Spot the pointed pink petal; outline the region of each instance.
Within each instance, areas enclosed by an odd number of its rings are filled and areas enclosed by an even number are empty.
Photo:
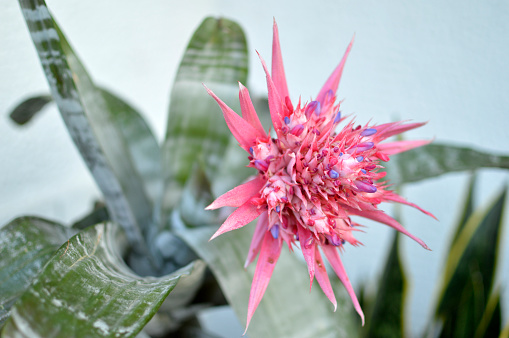
[[[338,252],[336,247],[329,245],[323,245],[322,249],[327,258],[327,259],[333,268],[336,274],[339,278],[347,291],[357,312],[360,316],[362,321],[362,325],[364,325],[364,315],[356,296],[352,286],[342,263]]]
[[[339,85],[340,80],[346,60],[353,44],[354,38],[356,36],[353,36],[351,41],[348,46],[340,63],[339,64],[330,76],[320,91],[316,99],[316,100],[321,102],[323,105],[325,96],[330,89],[335,95]]]
[[[230,108],[221,100],[209,89],[205,86],[208,93],[210,95],[214,98],[219,105],[223,113],[226,122],[229,128],[233,135],[239,143],[242,148],[249,152],[249,148],[254,145],[257,137],[264,137],[265,135],[261,133],[241,117],[237,114]]]
[[[269,73],[265,62],[258,52],[258,55],[260,59],[263,67],[266,74],[266,78],[268,90],[268,96],[269,108],[273,125],[276,132],[279,138],[283,137],[281,136],[281,130],[283,118],[282,114],[284,110],[283,102],[281,101],[281,97],[278,92]]]
[[[289,96],[289,93],[286,80],[283,62],[282,56],[279,39],[278,28],[276,22],[274,18],[273,29],[273,34],[272,57],[272,72],[271,72],[274,84],[281,98],[284,99]]]
[[[428,246],[420,239],[416,237],[410,233],[400,224],[396,220],[389,216],[381,210],[367,211],[360,211],[352,208],[352,209],[348,208],[348,213],[356,215],[366,218],[385,224],[393,228],[411,238],[417,242],[423,247],[428,250],[430,250]]]
[[[427,122],[402,124],[402,122],[391,122],[393,123],[388,123],[377,126],[374,128],[378,130],[377,137],[380,140],[382,140],[390,137],[407,131],[413,129],[420,127],[426,124]]]
[[[263,127],[255,110],[248,91],[246,87],[239,82],[239,97],[241,108],[242,113],[242,117],[252,126],[259,132],[265,136],[267,135]]]
[[[329,280],[327,272],[323,261],[317,246],[315,246],[315,256],[314,267],[316,274],[316,278],[318,282],[324,293],[334,306],[334,312],[337,308],[337,302]]]
[[[224,233],[233,230],[238,229],[244,226],[255,219],[264,211],[263,208],[259,208],[248,201],[233,212],[210,239],[211,240]]]
[[[246,332],[250,322],[250,321],[266,290],[275,266],[280,254],[282,246],[282,241],[273,237],[270,231],[266,231],[265,234],[256,267],[252,283],[249,299]]]
[[[260,216],[257,223],[252,239],[248,254],[244,267],[245,268],[253,262],[259,252],[265,232],[267,232],[268,228],[268,213],[264,211]]]
[[[385,192],[383,196],[384,199],[387,200],[411,206],[419,210],[425,214],[434,218],[435,219],[437,219],[433,214],[421,208],[415,204],[407,201],[405,199],[398,195],[392,192]]]
[[[312,237],[312,235],[310,231],[302,226],[298,226],[298,232],[300,245],[302,253],[307,264],[309,273],[310,281],[310,289],[311,289],[314,277],[315,271],[315,248],[316,244]]]
[[[258,175],[257,177],[249,181],[230,190],[219,197],[211,204],[204,209],[208,210],[212,210],[227,206],[235,207],[239,207],[258,194],[260,190],[264,185],[266,181]]]
[[[387,143],[379,144],[377,146],[378,150],[381,151],[387,155],[392,155],[407,151],[411,149],[426,145],[432,142],[432,140],[411,140],[407,141],[399,141]]]

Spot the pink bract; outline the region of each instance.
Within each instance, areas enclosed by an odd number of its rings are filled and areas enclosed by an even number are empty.
[[[310,282],[315,278],[326,295],[336,308],[337,304],[319,248],[323,253],[348,292],[355,308],[364,322],[364,315],[351,285],[340,258],[339,252],[347,242],[355,246],[360,243],[352,236],[358,225],[351,220],[350,216],[361,216],[390,226],[413,239],[428,250],[426,243],[411,234],[396,221],[377,207],[382,202],[395,202],[410,205],[433,217],[430,213],[405,200],[388,189],[386,182],[381,181],[385,174],[380,163],[389,160],[389,156],[429,143],[429,141],[400,141],[379,143],[392,136],[421,126],[425,123],[409,123],[397,122],[378,125],[355,125],[353,121],[346,123],[338,132],[336,127],[346,119],[340,115],[340,102],[336,103],[336,93],[345,63],[354,39],[349,44],[341,61],[324,85],[314,101],[293,105],[289,96],[280,47],[277,25],[274,21],[273,32],[272,73],[268,71],[266,64],[260,56],[266,75],[270,114],[277,138],[272,138],[263,128],[253,106],[247,89],[241,84],[239,95],[242,117],[237,114],[207,88],[208,93],[217,101],[223,113],[226,123],[241,147],[249,153],[249,166],[258,170],[257,176],[217,198],[207,209],[215,209],[226,206],[237,207],[211,238],[242,227],[258,218],[246,263],[246,267],[259,255],[250,293],[246,329],[266,289],[281,251],[283,240],[291,248],[298,241],[308,267]]]

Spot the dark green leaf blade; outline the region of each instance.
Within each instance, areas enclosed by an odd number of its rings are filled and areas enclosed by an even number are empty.
[[[168,216],[170,210],[177,207],[185,184],[195,163],[201,166],[212,185],[216,184],[213,179],[223,164],[223,158],[231,137],[221,112],[214,100],[208,96],[203,84],[207,85],[227,104],[238,112],[238,81],[245,82],[247,78],[248,65],[247,46],[244,34],[239,25],[227,19],[206,18],[198,28],[191,39],[181,62],[171,94],[166,140],[163,149],[163,165],[165,177],[165,192],[163,209]]]
[[[309,277],[306,265],[295,257],[296,253],[290,253],[283,249],[262,301],[258,307],[247,332],[250,337],[357,337],[356,329],[359,324],[348,296],[336,277],[331,277],[331,282],[335,291],[338,302],[338,307],[335,313],[333,306],[323,293],[316,282],[309,291]],[[245,323],[246,319],[248,301],[254,267],[250,266],[247,272],[244,268],[244,263],[250,243],[251,231],[247,227],[230,232],[208,242],[213,233],[217,230],[217,226],[209,226],[191,229],[182,228],[178,233],[206,262],[216,277],[229,303],[233,308],[241,322]]]
[[[441,336],[446,337],[452,336],[459,337],[466,337],[476,330],[482,318],[492,291],[498,251],[499,237],[502,225],[502,219],[506,195],[506,188],[487,209],[474,212],[467,222],[450,251],[445,268],[443,285],[435,315],[435,319],[442,327]]]
[[[47,262],[58,248],[70,237],[74,234],[74,231],[59,224],[39,218],[33,217],[19,217],[0,229],[0,327],[2,327],[5,321],[9,316],[10,308],[19,297],[30,285],[32,281],[39,273]]]
[[[404,299],[406,287],[406,278],[400,258],[399,253],[399,233],[395,232],[394,239],[383,272],[378,288],[373,308],[366,321],[367,326],[361,331],[365,337],[405,337],[404,316]]]
[[[128,337],[135,336],[152,317],[181,278],[194,278],[195,274],[202,274],[205,266],[203,262],[197,261],[170,275],[158,278],[137,276],[124,264],[121,255],[126,251],[127,243],[120,228],[111,223],[97,225],[75,236],[58,250],[28,291],[24,293],[12,310],[11,317],[6,323],[3,334],[8,337],[19,335],[28,337],[34,334],[44,337],[63,336],[124,336]]]
[[[40,95],[26,99],[16,106],[10,114],[10,119],[19,125],[23,125],[30,121],[33,117],[45,107],[48,103],[52,102],[52,97],[48,95]]]
[[[390,161],[384,164],[387,171],[387,178],[393,183],[399,184],[413,182],[441,175],[450,172],[470,170],[474,170],[478,168],[509,168],[509,156],[501,156],[475,150],[469,148],[438,144],[431,144],[393,156]]]
[[[57,26],[43,0],[20,0],[20,4],[33,41],[36,48],[53,96],[71,136],[98,185],[105,197],[109,213],[113,220],[123,226],[130,241],[142,252],[144,247],[141,232],[151,222],[152,206],[144,192],[143,185],[131,161],[127,147],[120,132],[112,121],[108,105],[101,93],[95,86]]]

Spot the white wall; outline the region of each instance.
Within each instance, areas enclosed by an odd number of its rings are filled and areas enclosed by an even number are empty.
[[[356,33],[356,40],[345,69],[339,92],[344,99],[343,112],[358,114],[358,121],[384,122],[399,119],[429,122],[427,126],[407,134],[407,138],[432,138],[508,154],[509,67],[506,60],[509,53],[509,2],[439,1],[416,2],[396,1],[323,1],[316,5],[303,1],[239,1],[227,0],[179,2],[164,0],[142,2],[121,0],[74,2],[62,0],[48,0],[48,4],[71,42],[97,83],[114,90],[144,112],[158,137],[163,138],[170,87],[183,51],[193,31],[206,15],[225,16],[241,23],[247,35],[251,54],[250,90],[258,94],[265,94],[265,79],[254,49],[270,60],[272,17],[278,21],[290,92],[295,101],[300,94],[305,100],[315,95],[340,58],[352,35]],[[25,96],[49,91],[17,2],[2,0],[0,15],[0,175],[0,224],[20,215],[35,214],[65,222],[78,218],[88,210],[99,193],[69,138],[55,108],[49,108],[26,128],[18,128],[8,120],[7,113]],[[458,209],[467,178],[466,174],[452,174],[410,186],[403,193],[408,199],[433,212],[441,220],[437,222],[413,210],[405,209],[405,224],[412,232],[426,241],[433,251],[429,252],[408,239],[404,239],[405,263],[411,274],[411,301],[408,308],[411,332],[419,332],[427,318],[452,226],[458,217]],[[346,250],[344,263],[354,282],[372,280],[383,261],[392,232],[380,225],[370,224],[365,233],[358,236],[365,246]],[[479,201],[485,201],[507,183],[509,175],[501,170],[486,170],[481,174]],[[502,247],[504,259],[499,262],[503,277],[504,317],[509,317],[509,251]],[[502,243],[509,244],[509,233],[506,229]]]

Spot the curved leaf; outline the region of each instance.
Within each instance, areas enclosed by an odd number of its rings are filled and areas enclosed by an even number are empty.
[[[95,86],[57,26],[43,0],[20,0],[20,4],[33,41],[36,48],[53,96],[71,136],[98,185],[105,197],[109,213],[114,221],[123,226],[130,241],[137,250],[147,252],[140,232],[151,223],[152,206],[144,191],[142,182],[137,173],[126,145],[121,133],[112,121],[109,104],[102,94]]]
[[[338,278],[333,278],[332,283],[338,297],[338,307],[337,312],[317,284],[309,291],[309,281],[306,265],[293,254],[283,249],[266,292],[252,320],[247,333],[250,337],[344,337],[357,336],[356,328],[358,324],[350,300],[343,287],[339,285]],[[229,303],[235,311],[241,322],[245,323],[246,319],[249,294],[254,271],[252,266],[246,271],[243,267],[249,246],[251,234],[247,226],[219,237],[210,242],[207,241],[217,229],[217,225],[191,229],[181,228],[178,233],[206,262],[216,277]]]
[[[214,100],[208,96],[203,84],[215,91],[222,99],[234,109],[238,109],[238,81],[245,82],[247,78],[248,62],[246,39],[239,25],[227,19],[206,18],[197,29],[189,43],[180,65],[171,94],[166,138],[163,149],[163,170],[165,177],[165,187],[163,209],[167,217],[172,209],[178,205],[185,184],[195,163],[199,163],[211,183],[224,163],[223,158],[231,136],[220,110]]]
[[[205,266],[203,262],[197,261],[170,275],[158,278],[137,276],[124,264],[121,255],[125,251],[127,243],[119,227],[111,223],[97,225],[75,236],[58,250],[34,283],[21,297],[11,311],[11,318],[6,322],[3,332],[5,337],[20,336],[30,337],[37,336],[46,337],[63,336],[124,336],[128,337],[135,336],[156,312],[170,292],[174,289],[181,278],[194,278],[194,274],[202,274]]]
[[[366,321],[367,327],[361,331],[365,337],[405,337],[404,318],[404,299],[406,287],[406,279],[402,264],[399,255],[399,231],[394,234],[394,240],[385,265],[381,279],[379,283],[375,301],[370,317]]]
[[[467,222],[451,249],[446,264],[442,289],[435,315],[435,319],[442,327],[441,336],[448,337],[453,335],[456,337],[469,336],[477,329],[485,311],[491,293],[495,273],[499,239],[502,223],[502,219],[506,195],[506,188],[487,209],[474,212]]]
[[[0,229],[0,327],[2,327],[5,321],[9,316],[10,309],[14,303],[30,285],[56,250],[74,234],[73,230],[56,223],[39,218],[33,217],[19,217]]]
[[[9,116],[13,121],[19,125],[23,125],[30,121],[31,119],[49,103],[52,102],[52,97],[48,95],[39,95],[26,99],[15,107]]]
[[[449,172],[471,170],[483,167],[489,167],[509,169],[509,156],[501,156],[479,151],[464,147],[436,144],[431,144],[426,146],[421,147],[393,156],[390,161],[384,164],[387,171],[387,177],[391,183],[395,183],[399,184],[404,183],[413,182],[441,175]]]

